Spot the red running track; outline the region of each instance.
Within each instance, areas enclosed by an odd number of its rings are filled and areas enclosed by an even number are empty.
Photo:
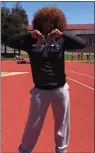
[[[22,135],[27,118],[29,106],[30,96],[29,91],[33,86],[33,82],[31,79],[32,75],[29,73],[25,74],[5,77],[2,77],[2,98],[1,96],[2,102],[2,152],[18,152],[17,149],[20,143]],[[86,152],[94,153],[94,90],[91,89],[73,81],[67,78],[67,81],[70,87],[70,95],[71,99],[70,103],[71,107],[71,125],[70,140],[70,144],[68,148],[68,152],[74,153],[75,152]],[[34,150],[34,152],[54,152],[53,126],[53,117],[51,108],[50,106],[45,120],[45,122],[42,131],[37,144]],[[94,65],[90,64],[72,63],[66,63],[66,69],[67,69],[87,75],[91,76],[93,77],[94,75]],[[19,65],[14,62],[2,62],[2,72],[6,71],[10,72],[11,71],[26,71],[30,72],[30,66],[26,64],[27,65]],[[92,78],[85,77],[72,72],[67,72],[66,70],[67,77],[72,78],[72,79],[87,85],[93,88],[93,82],[94,78],[90,79]]]

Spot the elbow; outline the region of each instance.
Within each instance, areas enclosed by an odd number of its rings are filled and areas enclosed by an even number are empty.
[[[5,45],[11,48],[15,48],[14,42],[9,38],[5,43]]]
[[[86,47],[86,43],[85,43],[83,44],[82,45],[82,49]]]
[[[86,47],[87,46],[85,41],[83,40],[81,44],[80,45],[80,49],[82,49]]]
[[[5,43],[6,46],[10,47],[11,46],[11,42],[10,37]]]
[[[10,43],[9,42],[5,42],[5,44],[6,46],[10,47]]]

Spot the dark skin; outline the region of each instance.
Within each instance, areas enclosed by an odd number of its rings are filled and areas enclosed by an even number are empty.
[[[32,37],[38,39],[38,43],[41,44],[45,44],[47,42],[48,43],[54,40],[64,34],[62,33],[64,32],[59,31],[58,29],[54,29],[54,23],[53,25],[52,21],[48,21],[50,20],[43,22],[43,23],[42,27],[43,25],[42,29],[43,29],[42,33],[38,30],[36,30],[32,31]],[[47,41],[45,37],[45,35],[47,37]]]

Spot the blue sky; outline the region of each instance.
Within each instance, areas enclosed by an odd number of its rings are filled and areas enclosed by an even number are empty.
[[[30,25],[33,18],[33,14],[39,9],[45,6],[55,6],[62,10],[64,13],[66,15],[68,24],[89,24],[94,23],[94,2],[68,2],[69,1],[65,2],[64,1],[58,2],[54,1],[50,2],[31,2],[33,1],[29,2],[27,2],[23,1],[25,2],[20,2],[20,3],[22,6],[26,11],[28,16],[29,23]],[[15,1],[13,2],[7,2],[9,1],[5,2],[5,6],[9,8],[12,8],[15,3]]]

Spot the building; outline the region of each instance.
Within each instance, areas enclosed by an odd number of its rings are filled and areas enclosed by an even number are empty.
[[[79,49],[75,51],[77,52],[94,53],[95,41],[95,35],[94,28],[94,24],[68,24],[67,27],[67,31],[73,35],[77,35],[81,37],[86,41],[87,47],[83,49],[79,50]],[[16,54],[20,55],[21,53],[21,51],[15,50],[11,48],[7,47],[6,46],[6,51],[5,53],[5,48],[4,45],[1,49],[1,54],[2,56],[7,54],[8,56],[10,53],[10,57],[11,55],[14,56]],[[33,27],[32,29],[32,25],[29,25],[28,27],[28,31],[32,31]],[[71,50],[71,52],[73,52],[76,50]]]
[[[68,32],[74,34],[72,35],[77,35],[81,37],[86,41],[87,47],[86,48],[81,50],[81,52],[89,52],[94,53],[95,39],[94,24],[68,24],[67,26],[67,30]],[[29,25],[28,27],[28,31],[31,31],[32,29],[32,25]],[[78,49],[77,51],[79,51]]]

